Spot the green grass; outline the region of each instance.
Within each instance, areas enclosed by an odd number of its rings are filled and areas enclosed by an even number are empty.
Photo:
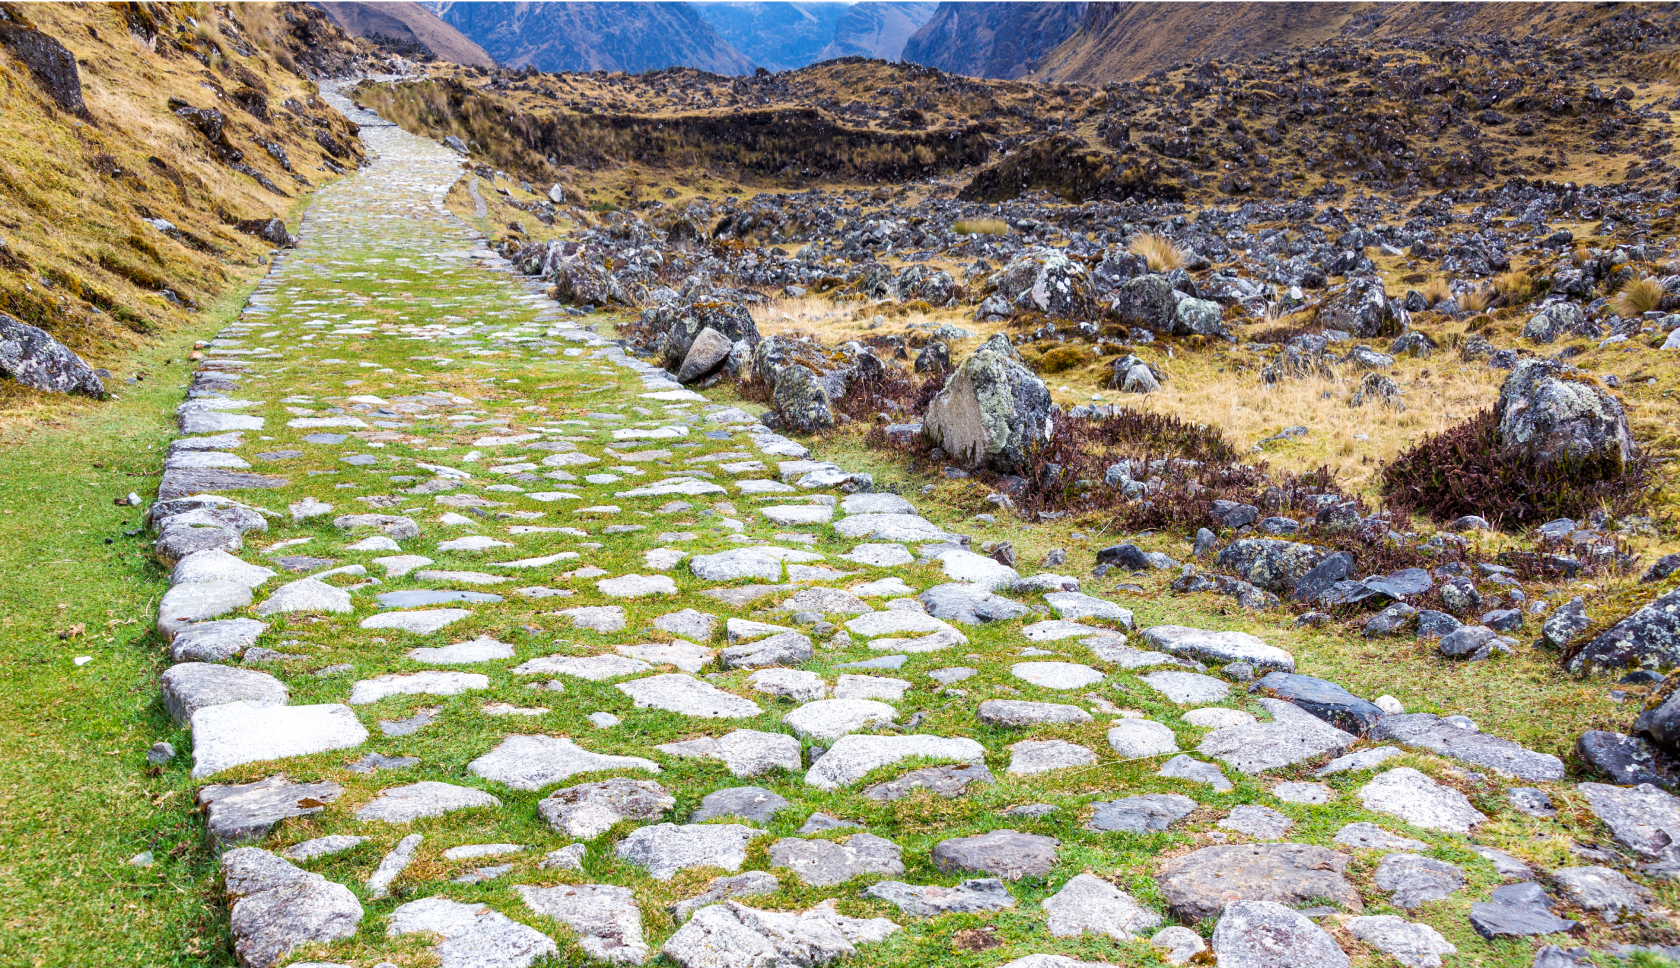
[[[167,575],[149,556],[150,533],[123,535],[140,526],[141,509],[111,503],[134,490],[150,501],[188,369],[184,358],[194,338],[212,331],[235,312],[255,278],[203,313],[199,333],[174,333],[137,354],[135,370],[149,374],[144,383],[114,387],[119,399],[102,404],[46,400],[32,430],[13,425],[0,470],[0,755],[0,961],[9,965],[199,965],[224,946],[225,916],[211,898],[212,868],[198,820],[190,814],[195,789],[182,768],[150,772],[144,755],[155,740],[169,739],[184,753],[191,749],[184,733],[173,728],[159,701],[157,677],[166,664],[152,621]],[[126,860],[149,849],[160,861],[143,870]]]

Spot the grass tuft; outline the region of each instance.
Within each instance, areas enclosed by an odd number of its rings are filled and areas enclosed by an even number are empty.
[[[1184,264],[1184,254],[1175,244],[1163,236],[1152,232],[1133,236],[1128,245],[1129,251],[1144,258],[1151,272],[1164,272],[1179,268]]]
[[[1010,234],[1007,223],[1000,219],[972,219],[955,221],[952,225],[952,231],[957,234],[964,235],[980,235],[1001,236]]]
[[[1453,298],[1453,293],[1448,280],[1443,277],[1436,277],[1427,283],[1421,293],[1431,306]]]
[[[1666,290],[1661,281],[1653,277],[1647,276],[1631,281],[1624,286],[1616,300],[1616,310],[1618,314],[1628,317],[1640,316],[1644,313],[1658,310]]]

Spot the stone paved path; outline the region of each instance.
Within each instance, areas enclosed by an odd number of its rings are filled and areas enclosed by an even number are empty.
[[[371,168],[322,190],[303,219],[300,247],[280,259],[239,320],[207,345],[151,517],[174,582],[157,616],[177,663],[164,678],[164,703],[186,728],[210,834],[221,848],[236,948],[250,966],[312,960],[367,965],[434,946],[443,966],[521,966],[563,950],[587,961],[718,966],[938,960],[983,912],[1011,936],[991,964],[1048,967],[1164,956],[1180,964],[1212,942],[1257,964],[1348,964],[1330,934],[1291,908],[1334,900],[1344,916],[1387,905],[1392,890],[1418,903],[1460,892],[1468,869],[1485,889],[1515,861],[1466,852],[1464,835],[1489,819],[1459,792],[1337,727],[1334,691],[1318,706],[1247,697],[1215,675],[1219,650],[1173,629],[1130,639],[1132,611],[1077,592],[1073,576],[1020,576],[971,552],[900,496],[866,493],[868,483],[633,359],[511,272],[441,202],[461,170],[455,155],[342,105],[378,157]],[[1373,946],[1431,962],[1453,946],[1401,907],[1347,928]],[[1358,889],[1342,873],[1355,850],[1394,874]],[[989,589],[1015,600],[1002,621],[981,624],[973,611]],[[1205,848],[1160,865],[1170,829]],[[1528,753],[1528,780],[1557,781],[1562,765]]]

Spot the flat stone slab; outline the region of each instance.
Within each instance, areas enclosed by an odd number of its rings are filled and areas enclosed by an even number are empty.
[[[166,639],[170,639],[194,623],[214,618],[250,605],[252,598],[251,587],[240,581],[211,581],[175,585],[166,592],[159,604],[157,628]]]
[[[714,878],[703,893],[670,906],[668,910],[679,925],[687,921],[694,911],[732,897],[758,896],[777,892],[781,887],[780,882],[772,875],[762,871],[749,871],[738,875]]]
[[[1088,666],[1075,663],[1045,661],[1016,663],[1011,668],[1011,673],[1016,677],[1039,687],[1061,690],[1083,688],[1105,680],[1105,674]]]
[[[1123,759],[1143,758],[1178,752],[1176,738],[1170,727],[1154,721],[1138,719],[1121,720],[1109,730],[1107,736],[1110,745]]]
[[[527,908],[537,914],[549,917],[571,929],[580,948],[591,958],[612,963],[640,965],[649,957],[650,952],[643,936],[640,911],[635,902],[634,892],[629,888],[596,884],[577,884],[551,887],[514,886]]]
[[[467,609],[429,609],[425,610],[390,612],[371,616],[360,623],[360,628],[374,630],[394,629],[421,635],[433,633],[473,614]]]
[[[934,586],[921,593],[919,600],[929,614],[942,620],[974,625],[998,621],[1008,621],[1030,614],[1030,609],[1019,603],[995,594],[978,585],[957,582]]]
[[[984,763],[984,749],[978,742],[965,738],[950,738],[928,735],[882,736],[852,734],[840,738],[806,773],[806,784],[823,789],[833,790],[859,781],[872,770],[914,757],[973,763]]]
[[[1002,881],[995,878],[968,879],[953,887],[932,885],[922,886],[891,880],[880,881],[863,891],[862,896],[887,901],[909,915],[931,917],[953,913],[980,913],[1015,907],[1016,901]]]
[[[1426,749],[1443,756],[1533,782],[1553,782],[1563,778],[1565,771],[1562,761],[1554,756],[1529,750],[1512,741],[1454,724],[1431,714],[1402,714],[1382,718],[1371,727],[1368,736],[1375,740],[1385,740]]]
[[[1338,754],[1357,741],[1357,737],[1329,725],[1302,712],[1302,719],[1258,723],[1220,728],[1207,735],[1198,746],[1198,751],[1244,773],[1256,774],[1327,755]]]
[[[708,555],[696,555],[689,559],[690,571],[698,578],[705,581],[728,581],[750,578],[773,582],[781,581],[783,568],[781,559],[765,553],[755,548],[741,548]]]
[[[1015,569],[986,556],[962,549],[954,548],[938,552],[933,556],[940,564],[945,575],[955,581],[970,583],[984,590],[989,591],[1012,586],[1021,578]]]
[[[1113,621],[1129,629],[1134,626],[1133,614],[1130,610],[1107,600],[1077,592],[1059,591],[1046,594],[1042,597],[1059,619],[1078,622],[1088,619]]]
[[[259,587],[277,574],[274,570],[261,566],[247,563],[221,549],[208,549],[192,553],[179,560],[171,571],[170,580],[171,586],[186,584],[222,581],[237,582],[251,588]]]
[[[306,861],[343,852],[354,848],[371,839],[363,836],[341,835],[330,835],[301,842],[282,851],[282,856],[294,861]]]
[[[1303,710],[1336,727],[1358,735],[1364,735],[1385,716],[1384,712],[1373,703],[1355,696],[1339,685],[1316,677],[1282,672],[1270,672],[1251,687],[1251,692],[1292,703]]]
[[[1244,899],[1228,905],[1212,936],[1212,950],[1221,968],[1346,968],[1350,960],[1328,933],[1304,915],[1283,903]]]
[[[557,613],[570,619],[574,627],[591,630],[603,634],[619,631],[625,627],[625,612],[621,606],[592,606],[562,610]]]
[[[1552,910],[1556,903],[1539,885],[1532,883],[1506,884],[1494,890],[1487,901],[1472,903],[1469,917],[1472,927],[1485,938],[1523,937],[1571,931],[1578,926],[1577,922],[1559,917]]]
[[[246,618],[238,618],[194,623],[176,632],[170,643],[171,657],[176,662],[225,662],[240,655],[245,649],[253,645],[268,628],[269,624]]]
[[[1561,868],[1552,872],[1552,878],[1565,898],[1581,909],[1597,913],[1606,923],[1615,923],[1624,915],[1641,915],[1650,911],[1655,900],[1652,892],[1620,872],[1603,866]]]
[[[1456,790],[1440,784],[1411,767],[1398,767],[1382,773],[1364,785],[1358,793],[1366,809],[1393,815],[1417,827],[1456,833],[1467,833],[1488,818],[1473,807],[1467,797]]]
[[[513,668],[512,672],[517,675],[549,675],[558,674],[591,681],[600,681],[647,672],[653,668],[652,664],[637,658],[614,654],[602,654],[584,657],[555,655],[529,660]]]
[[[1404,751],[1396,747],[1378,747],[1358,751],[1337,757],[1318,770],[1315,775],[1326,776],[1338,773],[1374,769],[1384,761],[1395,756],[1403,755]]]
[[[722,668],[762,668],[775,665],[790,666],[801,664],[811,659],[814,653],[811,639],[796,631],[784,631],[769,637],[726,647],[717,652],[717,661]]]
[[[656,708],[700,718],[748,718],[760,715],[764,711],[757,704],[681,673],[671,673],[618,683],[615,687],[632,698],[637,708]]]
[[[1107,629],[1061,620],[1045,620],[1025,626],[1021,630],[1024,637],[1033,642],[1059,641],[1071,638],[1080,638],[1104,636],[1114,636],[1123,642],[1124,636]]]
[[[884,636],[908,634],[948,633],[956,643],[967,644],[968,638],[948,623],[919,611],[895,610],[884,610],[871,612],[848,620],[843,625],[851,633],[872,639]]]
[[[1052,837],[1024,833],[1005,828],[974,836],[947,839],[934,845],[930,857],[935,866],[945,873],[964,872],[988,873],[1004,880],[1017,880],[1023,877],[1047,874],[1053,867],[1060,841]]]
[[[618,598],[639,598],[657,595],[676,595],[680,592],[672,579],[666,575],[646,576],[631,574],[596,582],[596,587],[601,594]]]
[[[1140,677],[1143,681],[1175,703],[1182,704],[1194,704],[1220,702],[1229,696],[1230,686],[1222,680],[1213,677],[1191,672],[1171,671],[1161,671]]]
[[[558,948],[550,937],[481,904],[470,904],[433,896],[401,905],[393,911],[388,922],[387,935],[393,938],[415,933],[436,936],[439,940],[435,947],[443,968],[476,968],[487,964],[498,968],[529,968],[540,958],[558,954]]]
[[[896,702],[902,700],[906,691],[911,688],[911,682],[893,677],[866,675],[842,674],[837,678],[833,693],[835,699],[877,699]]]
[[[636,829],[617,844],[615,850],[617,856],[645,870],[656,880],[669,880],[682,870],[703,867],[716,867],[733,872],[738,871],[745,861],[746,848],[754,838],[767,835],[764,831],[740,824],[686,824],[661,823]]]
[[[804,912],[769,911],[751,908],[732,900],[699,909],[664,945],[661,951],[681,968],[717,968],[753,965],[775,966],[826,965],[857,954],[859,945],[878,942],[900,929],[887,918],[857,919],[838,914],[832,898]]]
[[[1213,631],[1173,625],[1163,625],[1144,629],[1140,635],[1152,648],[1220,665],[1236,662],[1246,662],[1258,669],[1294,672],[1294,659],[1288,651],[1268,645],[1258,638],[1247,633],[1228,631]]]
[[[656,751],[675,756],[722,760],[733,776],[741,777],[759,776],[778,768],[795,771],[803,767],[799,740],[784,734],[742,729],[714,738],[706,737],[655,746]]]
[[[250,966],[278,965],[294,948],[311,943],[327,943],[355,935],[365,911],[350,890],[317,874],[304,871],[273,854],[250,846],[228,851],[221,859],[222,881],[231,904],[230,929],[239,963]]]
[[[305,783],[291,782],[285,775],[276,775],[255,782],[229,785],[207,785],[198,789],[197,804],[204,809],[208,834],[214,847],[223,848],[246,842],[259,842],[267,838],[283,820],[292,817],[309,816],[319,813],[343,793],[342,785],[332,781]]]
[[[851,593],[831,588],[815,587],[805,589],[791,596],[776,607],[775,611],[785,613],[815,612],[827,615],[840,615],[853,616],[873,611],[874,607]]]
[[[200,708],[192,715],[194,778],[204,778],[234,766],[353,747],[365,742],[369,735],[348,706],[337,704],[290,706],[261,705],[240,701]]]
[[[953,798],[961,795],[974,783],[989,785],[995,783],[995,778],[985,766],[980,764],[962,763],[952,765],[928,767],[912,771],[900,777],[865,788],[861,793],[865,798],[884,802],[896,801],[923,790],[942,797]]]
[[[716,616],[690,608],[686,608],[675,612],[668,613],[655,618],[653,624],[655,628],[691,642],[703,643],[710,641],[715,632],[717,621]]]
[[[844,496],[840,502],[840,509],[845,515],[864,514],[915,514],[915,507],[909,501],[899,495],[883,492],[867,492]]]
[[[277,587],[267,600],[257,606],[256,613],[260,616],[295,613],[342,613],[354,610],[349,593],[313,578],[305,578]]]
[[[408,823],[421,818],[440,816],[453,811],[485,806],[501,806],[501,800],[484,791],[436,781],[423,781],[404,786],[385,789],[356,812],[356,819],[363,821],[376,820],[391,823]]]
[[[1289,782],[1279,784],[1271,789],[1272,794],[1280,800],[1287,802],[1320,805],[1328,803],[1335,797],[1335,791],[1325,784],[1306,782]]]
[[[1217,826],[1263,840],[1277,840],[1282,838],[1293,825],[1293,821],[1285,815],[1268,807],[1256,805],[1243,805],[1232,808],[1227,817],[1218,822]]]
[[[659,765],[645,758],[599,754],[580,747],[569,738],[526,734],[514,734],[506,737],[493,749],[469,763],[468,768],[474,775],[521,790],[537,790],[579,774],[611,770],[644,770],[651,773],[661,772]]]
[[[886,568],[912,564],[916,558],[904,545],[895,543],[865,543],[854,546],[850,552],[837,556],[841,559],[868,566]]]
[[[594,839],[624,820],[655,820],[676,804],[675,800],[655,781],[623,778],[614,778],[555,790],[538,803],[538,814],[556,831],[581,840]]]
[[[1400,908],[1411,909],[1432,901],[1445,900],[1465,885],[1467,878],[1461,869],[1447,862],[1412,853],[1398,852],[1383,857],[1373,877],[1373,882],[1378,889],[1391,894],[1390,902]]]
[[[1429,849],[1430,845],[1424,842],[1400,836],[1369,822],[1355,822],[1343,826],[1334,837],[1334,843],[1359,849],[1368,849],[1390,851],[1421,851]]]
[[[1680,843],[1680,799],[1650,784],[1639,784],[1631,789],[1596,783],[1580,783],[1575,789],[1586,797],[1591,813],[1609,828],[1615,841],[1646,857],[1660,857],[1665,855],[1673,844]]]
[[[1219,767],[1211,763],[1197,760],[1184,753],[1167,760],[1157,772],[1158,776],[1180,779],[1207,785],[1219,792],[1230,792],[1234,786]]]
[[[899,577],[894,576],[852,586],[848,591],[861,598],[894,598],[916,594],[916,588],[907,584]]]
[[[1064,769],[1095,765],[1099,762],[1097,755],[1083,746],[1060,740],[1025,740],[1009,746],[1012,757],[1006,772],[1013,775],[1030,775]]]
[[[1093,717],[1082,708],[1073,705],[1012,700],[988,700],[981,703],[976,712],[980,722],[990,726],[1020,727],[1044,724],[1075,724],[1091,722]]]
[[[486,634],[474,639],[442,647],[421,647],[408,650],[407,657],[416,661],[449,665],[469,664],[513,658],[515,653],[512,645],[500,642]]]
[[[892,841],[866,833],[858,833],[841,842],[813,839],[784,838],[771,845],[769,853],[771,866],[789,868],[800,881],[811,886],[828,887],[844,883],[856,877],[874,874],[892,875],[905,873],[901,848]]]
[[[1220,916],[1232,902],[1259,900],[1297,907],[1328,900],[1355,912],[1362,910],[1359,894],[1342,875],[1351,856],[1304,843],[1230,845],[1209,847],[1165,861],[1157,882],[1174,913],[1191,920]]]
[[[216,705],[238,701],[260,704],[285,705],[289,699],[289,693],[285,685],[275,677],[255,670],[198,662],[175,664],[161,675],[163,705],[177,726],[188,724],[197,710]]]
[[[449,696],[489,688],[489,678],[483,674],[430,670],[421,672],[385,675],[353,683],[350,705],[369,704],[394,695],[424,694]]]
[[[1392,914],[1350,918],[1343,923],[1352,936],[1377,950],[1389,955],[1406,968],[1441,968],[1443,955],[1456,954],[1459,950],[1431,926],[1418,922],[1409,922]]]
[[[1087,933],[1107,936],[1117,941],[1129,941],[1159,926],[1162,920],[1161,916],[1144,908],[1133,898],[1110,883],[1088,873],[1081,873],[1068,880],[1057,893],[1040,903],[1047,916],[1046,928],[1055,937],[1076,937]]]
[[[1184,713],[1182,718],[1191,725],[1209,729],[1215,729],[1231,726],[1248,725],[1257,722],[1256,716],[1246,711],[1219,707],[1211,707],[1190,710]]]
[[[832,740],[870,727],[894,722],[897,716],[897,709],[877,700],[855,699],[827,699],[807,703],[783,716],[783,724],[800,736],[809,739]]]
[[[757,671],[748,678],[748,684],[756,691],[781,698],[804,702],[823,699],[827,696],[827,687],[820,676],[812,672],[783,668],[770,668]]]
[[[737,818],[756,825],[766,824],[778,813],[790,806],[789,801],[772,791],[762,787],[744,786],[727,788],[715,791],[703,797],[699,806],[690,816],[689,823],[698,823],[708,820],[731,817]]]
[[[923,543],[941,541],[947,537],[947,533],[919,515],[904,513],[868,513],[848,515],[831,526],[840,537],[854,539],[874,538],[881,542]]]

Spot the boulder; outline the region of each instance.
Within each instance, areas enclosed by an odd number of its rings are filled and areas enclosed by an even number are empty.
[[[1111,306],[1112,312],[1124,320],[1138,324],[1160,335],[1170,335],[1176,324],[1177,300],[1171,283],[1163,276],[1152,274],[1129,279],[1119,287]]]
[[[1570,672],[1621,670],[1631,668],[1665,670],[1680,664],[1680,588],[1646,604],[1610,628],[1594,637],[1564,663]]]
[[[1346,331],[1356,338],[1367,339],[1388,335],[1396,335],[1409,326],[1409,315],[1398,303],[1388,300],[1380,278],[1355,277],[1341,290],[1328,296],[1318,309],[1315,322],[1326,328]]]
[[[106,398],[107,393],[98,375],[79,356],[43,330],[0,312],[0,374],[32,389],[56,393],[77,393],[100,399]],[[17,30],[0,22],[0,40]],[[74,73],[73,58],[70,70]]]
[[[1084,265],[1069,258],[1063,249],[1043,248],[1016,258],[991,278],[999,295],[1017,310],[1042,313],[1053,318],[1066,319],[1089,316],[1095,302],[1088,271]]]
[[[239,963],[246,968],[264,968],[281,963],[292,950],[304,945],[330,942],[355,935],[364,912],[351,890],[314,873],[308,872],[267,851],[249,846],[228,851],[222,858],[224,886],[230,901],[230,929]]]
[[[1339,729],[1362,736],[1368,729],[1384,716],[1383,711],[1372,703],[1353,695],[1339,685],[1319,678],[1294,673],[1270,672],[1249,688],[1251,692],[1290,702]]]
[[[1518,362],[1503,385],[1494,412],[1500,446],[1506,453],[1545,463],[1562,459],[1619,471],[1639,451],[1629,431],[1623,407],[1617,399],[1599,386],[1596,379],[1574,368],[1549,359],[1531,358]]]
[[[1590,335],[1587,328],[1591,325],[1591,335],[1597,339],[1597,324],[1590,324],[1581,307],[1570,302],[1557,302],[1544,307],[1525,324],[1520,333],[1520,337],[1540,343],[1550,343],[1561,336],[1575,334]]]
[[[1297,584],[1329,555],[1326,551],[1312,545],[1275,539],[1238,539],[1219,551],[1216,562],[1219,568],[1231,571],[1257,586],[1280,595],[1289,595]]]
[[[1228,905],[1212,936],[1212,950],[1220,968],[1347,968],[1350,960],[1328,933],[1303,914],[1279,902],[1242,900]]]
[[[725,336],[708,326],[697,335],[676,371],[678,382],[687,384],[711,375],[728,359],[734,344]]]
[[[18,23],[0,21],[0,43],[19,61],[26,66],[37,83],[61,109],[79,116],[87,116],[80,83],[77,59],[73,53],[52,36]]]
[[[790,366],[779,374],[774,383],[772,404],[781,427],[795,432],[808,433],[834,426],[836,421],[828,391],[814,373],[800,366]]]
[[[998,335],[987,341],[959,366],[929,406],[923,421],[924,433],[950,455],[969,464],[1008,473],[1029,471],[1037,450],[1050,440],[1056,411],[1047,386],[1024,366],[1006,336]]]

